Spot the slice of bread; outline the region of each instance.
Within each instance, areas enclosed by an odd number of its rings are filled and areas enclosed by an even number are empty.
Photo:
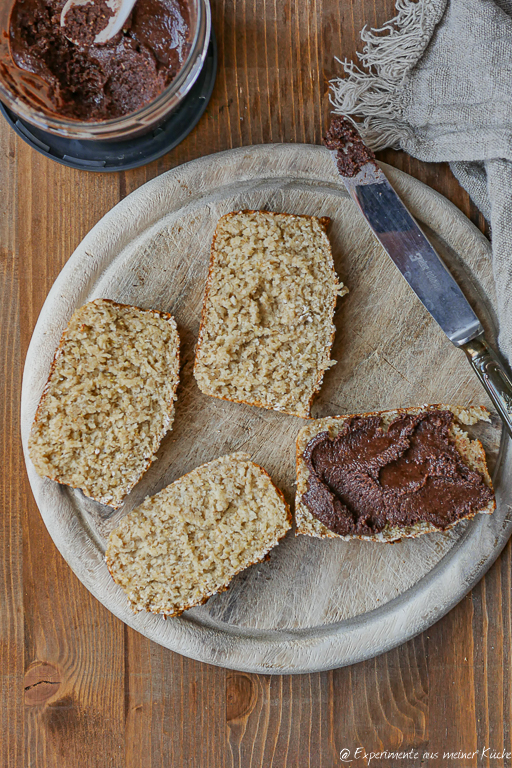
[[[106,562],[112,577],[124,589],[134,613],[142,610],[173,616],[202,603],[210,596],[225,589],[238,572],[263,559],[291,527],[291,514],[282,494],[273,484],[268,474],[245,454],[235,453],[220,458],[197,468],[145,501],[121,520],[119,527],[111,533],[106,552]]]
[[[369,541],[390,542],[406,538],[413,538],[423,534],[440,530],[429,522],[421,521],[412,526],[388,526],[371,536],[359,535],[342,536],[332,531],[313,515],[301,500],[308,487],[309,470],[303,457],[307,445],[314,436],[322,432],[328,432],[332,439],[340,432],[346,420],[354,415],[346,415],[336,417],[313,420],[299,431],[296,447],[297,482],[295,514],[296,524],[296,535],[307,535],[319,538],[338,538],[348,540],[356,538]],[[419,414],[429,410],[450,410],[456,417],[450,429],[449,436],[468,468],[479,472],[488,486],[492,489],[492,483],[487,469],[485,453],[479,440],[471,440],[459,424],[472,425],[481,420],[490,421],[489,414],[485,408],[480,406],[463,407],[440,404],[386,411],[357,414],[362,417],[381,416],[381,425],[384,430],[398,417],[404,414]],[[496,505],[493,499],[483,508],[452,523],[447,529],[466,519],[470,519],[476,514],[491,514],[494,510]]]
[[[175,321],[169,314],[122,305],[106,299],[97,299],[79,308],[73,315],[63,334],[53,361],[49,377],[38,407],[29,440],[29,454],[38,474],[83,491],[85,495],[101,503],[117,508],[154,460],[161,441],[172,424],[179,376],[179,339]]]
[[[330,244],[325,231],[329,219],[261,211],[241,211],[228,214],[219,219],[213,241],[194,368],[194,374],[201,392],[214,397],[276,410],[303,417],[309,416],[312,398],[320,388],[324,372],[336,362],[329,359],[334,335],[333,317],[337,296],[347,292],[339,282],[335,272]]]

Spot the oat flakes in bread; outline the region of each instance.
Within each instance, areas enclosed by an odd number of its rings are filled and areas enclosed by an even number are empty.
[[[245,454],[236,452],[201,466],[180,478],[125,516],[110,536],[106,552],[106,562],[112,577],[124,589],[134,613],[142,610],[173,616],[204,602],[212,595],[225,589],[238,572],[263,559],[291,527],[291,514],[282,494],[273,484],[268,474]]]
[[[492,491],[492,483],[487,469],[485,453],[480,441],[470,439],[461,425],[472,425],[481,420],[489,421],[489,412],[481,406],[462,407],[449,405],[429,405],[420,407],[311,420],[298,434],[296,455],[297,465],[297,483],[295,516],[297,536],[303,534],[321,538],[340,538],[346,540],[356,538],[369,541],[390,542],[431,532],[439,531],[439,527],[425,520],[419,520],[413,525],[387,525],[381,530],[369,535],[341,535],[332,530],[310,512],[302,498],[308,490],[309,469],[304,456],[309,443],[322,433],[328,433],[331,439],[340,434],[348,419],[372,417],[380,417],[380,425],[385,433],[390,424],[405,414],[418,415],[433,411],[450,412],[454,417],[448,433],[449,442],[456,450],[468,470],[478,472],[486,487]],[[481,508],[473,510],[443,528],[447,530],[463,520],[467,520],[477,514],[491,514],[496,507],[494,498],[490,498]]]
[[[117,509],[154,460],[161,441],[172,425],[179,374],[179,339],[175,321],[169,314],[120,304],[104,299],[96,299],[79,308],[73,315],[63,334],[52,364],[50,375],[39,404],[29,439],[29,454],[38,474],[83,491],[84,495]]]
[[[201,391],[214,397],[276,410],[303,417],[308,417],[312,399],[320,388],[324,372],[336,362],[329,359],[334,335],[333,318],[337,296],[348,292],[338,280],[334,267],[330,243],[325,231],[329,219],[261,211],[240,211],[225,215],[219,220],[214,236],[193,374]]]

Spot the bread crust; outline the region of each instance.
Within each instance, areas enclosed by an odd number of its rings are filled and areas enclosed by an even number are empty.
[[[37,407],[31,431],[38,422],[45,399],[51,387],[51,381],[58,359],[62,354],[69,330],[69,322],[62,334],[59,344],[54,354],[47,380]],[[178,374],[167,409],[167,417],[158,439],[159,445],[169,430],[174,413],[175,396],[179,383],[180,350],[178,337],[175,357]],[[93,304],[105,303],[118,308],[135,309],[142,313],[155,315],[168,321],[173,325],[177,333],[176,323],[172,314],[152,309],[146,310],[127,304],[120,303],[110,299],[98,298],[86,303]],[[142,469],[136,480],[126,485],[126,491],[124,497],[131,491],[156,459],[150,457],[146,459]],[[117,504],[113,504],[108,497],[97,497],[85,494],[89,498],[101,504],[109,506],[115,510],[120,508],[124,502],[124,498]],[[43,475],[60,484],[65,484],[57,475]],[[83,491],[80,487],[66,484],[70,488]]]
[[[308,509],[301,501],[303,493],[306,491],[309,472],[303,458],[303,453],[307,444],[314,435],[327,430],[332,434],[337,434],[346,420],[356,415],[365,418],[371,416],[394,418],[406,414],[417,414],[430,410],[450,410],[459,423],[473,424],[480,420],[489,421],[489,412],[482,406],[465,407],[441,404],[430,404],[421,406],[338,416],[313,420],[299,431],[296,443],[296,462],[297,486],[295,507],[296,535],[307,535],[319,538],[335,538],[347,541],[357,539],[366,541],[392,543],[405,538],[414,538],[427,533],[440,532],[440,529],[426,522],[420,522],[410,527],[388,526],[382,531],[371,536],[357,535],[340,535],[332,531],[310,513]],[[485,453],[480,440],[470,440],[466,433],[462,433],[455,447],[467,464],[469,449],[476,454],[470,461],[477,464],[478,471],[482,474],[486,484],[493,490],[492,481],[487,469]],[[490,514],[496,509],[496,503],[494,498],[485,508],[464,516],[447,526],[446,531],[463,521],[471,519],[478,514]],[[468,414],[465,422],[463,414]]]
[[[282,535],[276,536],[264,551],[256,558],[246,565],[243,565],[234,572],[231,577],[218,588],[203,594],[196,600],[170,613],[158,610],[158,606],[153,606],[146,609],[147,612],[162,615],[166,618],[179,616],[185,611],[204,604],[211,597],[228,589],[235,576],[253,565],[263,561],[268,558],[270,552],[286,535],[292,526],[293,518],[290,507],[287,503],[282,492],[274,483],[268,472],[260,465],[252,461],[248,454],[238,452],[221,458],[231,458],[235,460],[248,461],[265,475],[276,492],[284,508],[286,516],[285,530]],[[215,459],[197,468],[177,479],[167,487],[184,481],[193,473],[197,472],[197,469],[206,469],[220,459]],[[113,569],[113,559],[109,555],[109,549],[107,545],[105,561],[110,574],[115,582],[116,581]],[[140,612],[132,607],[134,613]]]
[[[331,246],[326,234],[327,227],[332,223],[330,217],[318,217],[307,215],[285,213],[262,210],[243,209],[237,211],[233,211],[220,217],[212,241],[209,267],[206,282],[194,362],[194,375],[195,375],[201,354],[203,338],[205,332],[208,303],[215,265],[216,244],[220,222],[241,214],[266,214],[272,216],[284,216],[292,218],[300,218],[318,221],[322,229],[328,245],[331,258],[330,265],[334,274],[335,286],[337,290],[339,285],[333,262]],[[327,369],[320,371],[307,407],[302,411],[273,407],[256,400],[250,402],[243,399],[237,399],[219,395],[202,389],[203,393],[218,399],[258,407],[304,418],[309,418],[312,404],[321,387],[324,375]],[[332,317],[334,314],[339,293],[335,289],[330,310]],[[334,322],[328,345],[330,355],[335,335]],[[344,293],[348,292],[347,288]]]

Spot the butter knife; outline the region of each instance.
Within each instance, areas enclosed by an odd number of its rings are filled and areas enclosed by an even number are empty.
[[[484,329],[458,285],[414,219],[396,193],[377,164],[374,154],[364,143],[354,126],[346,118],[335,117],[323,141],[330,151],[339,173],[350,195],[357,205],[372,231],[417,296],[453,344],[463,350],[512,437],[512,379],[501,356],[491,349],[484,336]]]

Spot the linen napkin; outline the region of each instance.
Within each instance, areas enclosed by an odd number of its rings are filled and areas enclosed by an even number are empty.
[[[490,223],[500,331],[499,342],[501,350],[512,362],[512,0],[396,0],[397,16],[378,30],[363,29],[361,36],[364,43],[360,67],[349,61],[340,62],[346,75],[332,82],[331,100],[336,113],[364,118],[359,130],[365,140],[374,150],[389,147],[400,148],[426,162],[448,161],[454,174]]]

